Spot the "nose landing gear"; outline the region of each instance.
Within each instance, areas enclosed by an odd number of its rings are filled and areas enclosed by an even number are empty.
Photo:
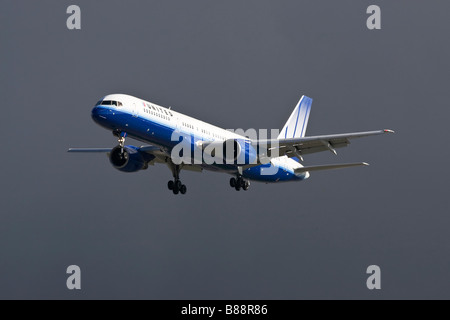
[[[126,135],[127,137],[127,133],[116,129],[113,131],[113,135],[117,137],[118,139],[118,145],[119,145],[121,149],[121,150],[122,155],[124,151],[125,139]]]

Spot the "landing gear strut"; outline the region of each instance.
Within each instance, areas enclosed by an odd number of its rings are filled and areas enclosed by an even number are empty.
[[[232,177],[230,180],[230,185],[233,189],[234,187],[236,191],[240,191],[242,187],[243,190],[248,190],[250,186],[250,182],[242,177],[243,176],[239,174],[237,177],[237,178]]]
[[[127,134],[126,133],[116,129],[113,131],[113,135],[117,137],[118,139],[118,143],[121,149],[121,153],[123,154],[124,152],[125,138]]]
[[[182,183],[179,178],[179,173],[181,169],[179,165],[174,165],[173,172],[174,180],[172,181],[171,179],[168,183],[168,189],[173,191],[172,192],[175,194],[182,193],[180,194],[185,194],[187,190],[187,187],[183,184]]]

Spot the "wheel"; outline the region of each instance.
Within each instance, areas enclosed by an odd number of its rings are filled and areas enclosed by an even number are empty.
[[[177,180],[175,183],[176,188],[179,190],[181,189],[182,184],[180,180]]]
[[[245,181],[244,183],[243,190],[248,190],[250,186],[250,182],[249,181]]]
[[[175,195],[179,193],[179,189],[175,186],[172,191],[173,191],[173,192]]]
[[[169,181],[168,182],[168,188],[169,190],[173,190],[174,186],[174,182],[171,180]]]
[[[183,194],[185,194],[187,190],[186,186],[183,184],[180,189],[180,193]]]
[[[236,184],[236,180],[233,176],[231,179],[230,177],[230,185],[233,189],[234,188]]]
[[[240,191],[241,187],[240,184],[236,184],[235,186],[235,190],[238,191]]]
[[[246,183],[246,179],[245,181],[242,177],[240,180],[241,189],[242,188],[244,188]]]

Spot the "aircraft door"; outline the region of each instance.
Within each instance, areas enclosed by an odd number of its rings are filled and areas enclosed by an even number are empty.
[[[138,113],[136,103],[133,102],[132,107],[132,115],[133,117],[137,117],[138,115]]]

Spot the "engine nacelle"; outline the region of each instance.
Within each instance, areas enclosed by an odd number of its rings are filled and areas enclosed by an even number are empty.
[[[148,162],[152,160],[154,156],[143,153],[139,151],[139,148],[132,146],[124,146],[122,151],[120,146],[116,146],[110,153],[109,157],[110,161],[114,168],[120,171],[125,172],[135,172],[147,168]]]

